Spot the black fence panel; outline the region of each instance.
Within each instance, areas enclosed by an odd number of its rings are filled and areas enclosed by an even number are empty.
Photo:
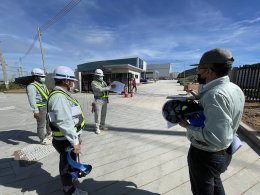
[[[260,64],[256,64],[252,65],[245,65],[243,66],[238,68],[237,74],[235,82],[243,91],[246,97],[246,100],[249,101],[260,101]]]

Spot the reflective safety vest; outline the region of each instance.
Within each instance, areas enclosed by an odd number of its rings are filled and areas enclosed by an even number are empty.
[[[33,82],[34,83],[30,83],[35,86],[38,91],[39,91],[42,96],[46,101],[36,103],[37,107],[41,107],[46,106],[46,102],[48,101],[49,92],[47,87],[45,87],[47,86],[43,84],[43,85],[45,89],[44,91],[37,83]]]
[[[65,95],[65,96],[67,99],[75,104],[75,106],[79,106],[81,110],[81,114],[75,116],[79,119],[79,120],[77,124],[76,123],[74,129],[77,133],[78,132],[84,127],[85,123],[84,117],[85,118],[80,105],[77,100],[73,98],[66,93],[60,90],[55,90],[50,93],[49,98],[53,95],[57,93],[61,93],[61,94]],[[52,131],[52,136],[55,137],[62,137],[64,136],[62,132],[60,132],[59,128],[56,126],[51,123],[53,122],[49,122],[49,125]]]
[[[104,91],[103,94],[104,95],[99,97],[103,98],[108,98],[109,94],[109,91]],[[98,86],[99,84],[102,88],[103,87],[102,84],[104,82],[94,81],[98,83]],[[105,86],[106,88],[106,85]]]

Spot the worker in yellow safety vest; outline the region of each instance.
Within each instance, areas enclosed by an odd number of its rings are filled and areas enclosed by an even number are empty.
[[[48,120],[46,120],[47,112],[47,106],[46,108],[49,93],[48,89],[45,84],[45,78],[46,76],[43,70],[38,68],[34,68],[31,73],[34,81],[27,86],[27,94],[29,102],[29,103],[34,114],[34,118],[36,119],[37,123],[37,134],[40,140],[40,143],[45,145],[47,144],[51,144],[51,130],[48,123]],[[46,127],[46,132],[45,130]]]
[[[102,70],[100,69],[96,69],[94,75],[94,79],[91,84],[92,89],[93,91],[95,102],[94,101],[95,111],[95,130],[96,134],[100,134],[100,130],[108,130],[108,129],[105,125],[105,121],[106,117],[108,100],[109,95],[109,91],[113,86],[107,86],[106,82],[103,79],[104,75]]]
[[[75,88],[75,81],[78,81],[75,77],[74,72],[71,68],[64,66],[59,66],[54,70],[53,77],[55,81],[55,87],[51,93],[50,93],[47,105],[48,110],[48,114],[53,137],[52,143],[57,152],[60,154],[59,170],[64,194],[68,195],[75,194],[87,194],[87,192],[81,190],[75,187],[72,176],[71,176],[70,172],[72,168],[68,163],[67,156],[66,148],[73,147],[74,153],[71,153],[71,157],[75,162],[77,154],[81,152],[81,141],[80,137],[83,128],[85,124],[83,112],[79,103],[76,99],[71,96],[71,92],[73,92]]]

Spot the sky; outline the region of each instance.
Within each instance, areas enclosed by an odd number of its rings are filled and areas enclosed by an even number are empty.
[[[219,47],[228,49],[232,52],[235,59],[234,66],[240,66],[246,64],[260,63],[260,0],[254,0],[165,0],[82,0],[58,21],[41,32],[41,36],[44,55],[45,67],[50,73],[58,66],[63,65],[76,69],[78,64],[94,61],[135,57],[139,57],[149,64],[173,63],[173,71],[182,71],[190,68],[190,64],[198,63],[201,56],[205,51]],[[37,34],[37,27],[42,27],[72,0],[1,0],[0,7],[0,44],[8,69],[8,77],[18,76],[17,67],[21,66],[25,72],[22,74],[30,74],[31,68],[43,68],[42,58],[39,41],[35,38]],[[28,49],[33,45],[31,51],[27,54]],[[2,79],[2,73],[0,73],[0,79]]]

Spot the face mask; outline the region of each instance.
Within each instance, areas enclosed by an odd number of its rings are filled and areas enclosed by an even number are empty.
[[[75,90],[75,83],[73,81],[70,87],[69,86],[69,91],[72,92]]]
[[[98,80],[103,81],[103,77],[98,77]]]
[[[201,78],[201,75],[203,74],[198,74],[197,77],[197,82],[200,84],[206,84],[206,79]]]
[[[45,79],[46,81],[45,77],[40,77],[40,79],[39,79],[41,83],[45,83]]]
[[[208,72],[206,71],[201,74],[198,74],[197,76],[197,80],[199,84],[206,84],[206,78],[202,78],[202,74],[203,75]]]

